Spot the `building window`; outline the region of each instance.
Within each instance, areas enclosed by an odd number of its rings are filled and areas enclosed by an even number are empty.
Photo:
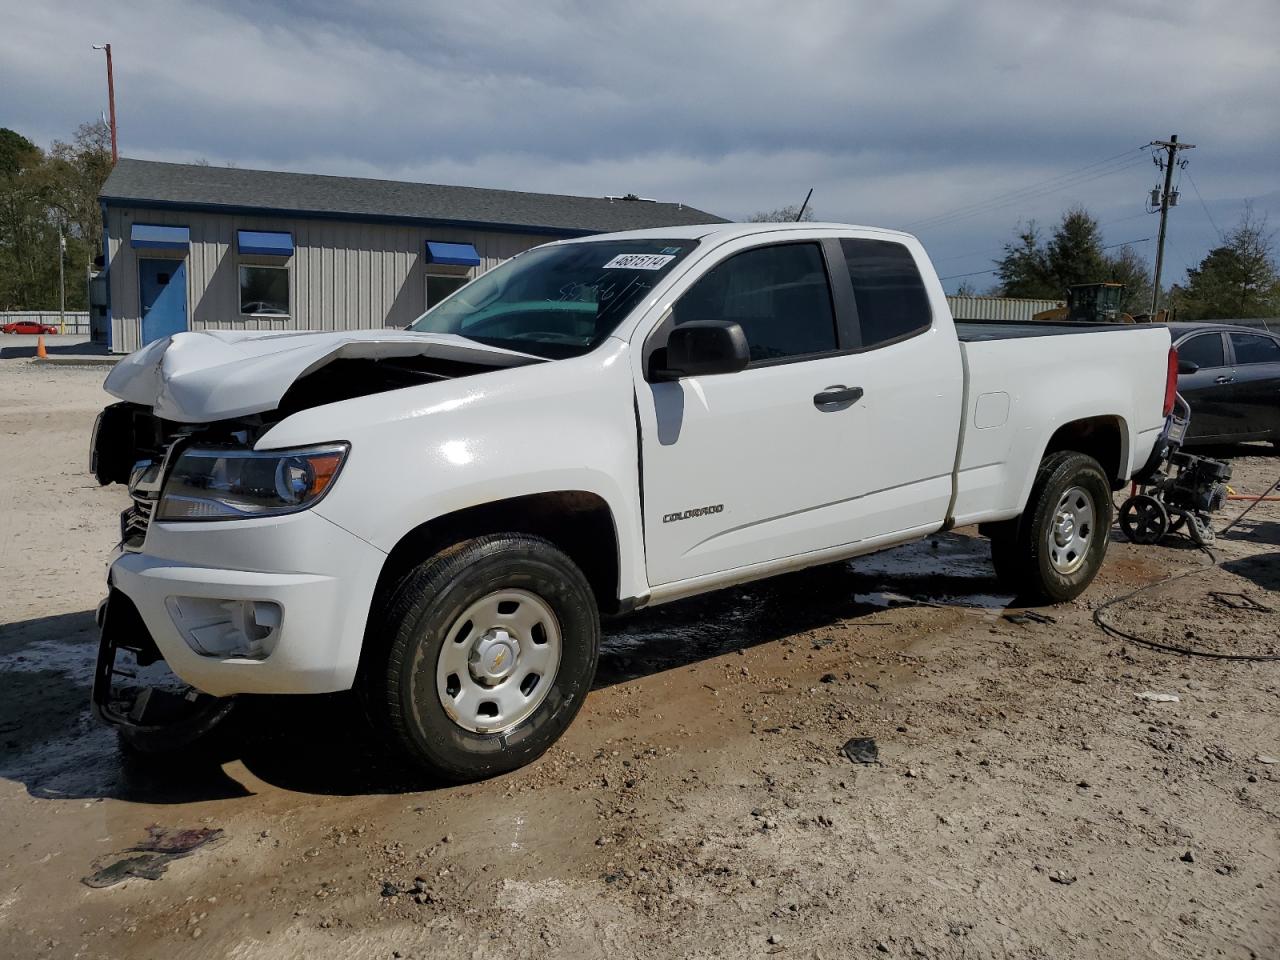
[[[290,316],[289,291],[289,271],[287,267],[264,266],[239,266],[240,295],[240,313],[246,315],[277,317],[286,317]]]
[[[426,309],[432,308],[468,282],[471,278],[465,274],[428,274],[426,281]]]

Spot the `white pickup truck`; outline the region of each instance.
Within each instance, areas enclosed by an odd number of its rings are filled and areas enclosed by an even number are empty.
[[[1166,327],[954,324],[936,274],[918,240],[903,233],[840,224],[689,225],[558,242],[530,250],[472,281],[405,330],[286,333],[186,332],[154,343],[119,363],[105,383],[115,398],[94,427],[93,469],[100,481],[127,483],[131,494],[104,601],[95,708],[136,746],[152,749],[197,735],[224,714],[230,694],[360,691],[379,730],[417,764],[443,778],[466,781],[515,768],[536,758],[565,730],[594,682],[601,617],[895,546],[957,525],[983,524],[1000,578],[1024,597],[1057,602],[1080,594],[1097,572],[1107,548],[1113,494],[1152,458],[1173,400],[1177,366]],[[118,683],[121,650],[144,665],[162,659],[188,688],[185,696]]]

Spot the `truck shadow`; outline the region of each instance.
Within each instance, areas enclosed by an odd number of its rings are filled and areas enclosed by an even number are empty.
[[[0,635],[0,776],[24,784],[31,796],[46,798],[113,798],[137,803],[170,804],[248,796],[256,791],[255,781],[299,793],[333,796],[419,792],[439,786],[411,772],[370,730],[357,699],[348,693],[319,697],[244,697],[214,744],[173,757],[148,760],[121,750],[114,733],[94,721],[87,710],[97,638],[91,613],[84,612],[8,625]],[[828,565],[659,607],[606,623],[595,689],[632,681],[742,649],[801,634],[805,644],[826,642],[823,628],[853,627],[892,606],[922,603],[1002,609],[1011,599],[998,593],[985,540],[952,533],[859,560]]]

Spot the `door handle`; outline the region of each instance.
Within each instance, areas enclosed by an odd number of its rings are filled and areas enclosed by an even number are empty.
[[[857,402],[865,394],[862,387],[847,387],[843,385],[833,385],[814,395],[813,400],[815,406],[820,410],[830,410],[847,406]]]
[[[1216,377],[1214,382],[1217,384],[1224,384],[1234,382],[1235,378],[1231,377],[1223,376]]]

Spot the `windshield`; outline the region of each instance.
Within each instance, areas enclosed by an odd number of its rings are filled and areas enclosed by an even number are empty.
[[[636,239],[569,243],[535,249],[517,256],[473,281],[420,317],[409,329],[420,332],[456,334],[484,343],[553,359],[582,355],[599,345],[662,278],[698,243],[692,239]]]

